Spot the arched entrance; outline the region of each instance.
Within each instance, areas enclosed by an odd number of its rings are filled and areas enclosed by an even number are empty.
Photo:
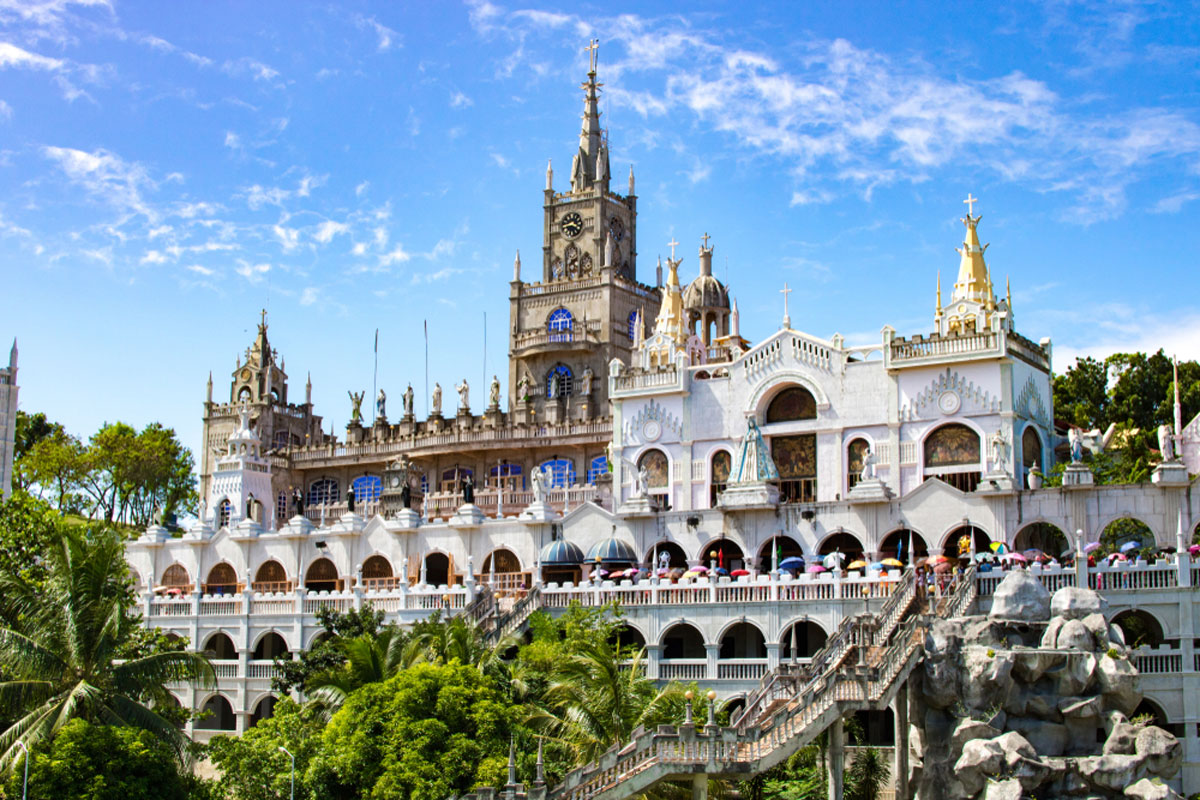
[[[203,588],[204,593],[210,595],[221,595],[232,594],[237,591],[237,581],[236,574],[232,566],[224,561],[215,565],[208,574],[208,579]]]
[[[223,695],[217,694],[209,698],[202,710],[207,715],[196,723],[197,728],[203,730],[209,730],[232,731],[236,730],[236,717],[229,701]]]
[[[1112,624],[1117,626],[1124,634],[1126,645],[1132,648],[1144,647],[1157,647],[1163,644],[1165,640],[1163,627],[1153,615],[1143,610],[1135,609],[1123,611],[1115,616],[1112,620]]]
[[[397,587],[399,579],[395,577],[391,563],[383,555],[372,555],[363,562],[362,571],[362,578],[364,587],[369,590],[374,589],[378,590]]]
[[[646,645],[644,636],[635,628],[627,624],[621,624],[609,638],[610,645],[624,653],[635,653],[641,651]]]
[[[450,586],[451,567],[449,555],[438,552],[431,552],[424,558],[425,570],[425,584],[432,586]]]
[[[915,560],[928,555],[928,548],[923,536],[909,529],[899,529],[886,535],[880,543],[880,554],[882,558],[895,558],[909,564],[910,559]]]
[[[758,570],[765,573],[775,568],[786,559],[796,557],[803,558],[803,551],[799,543],[789,536],[777,535],[763,543],[758,552]]]
[[[314,561],[309,567],[305,575],[305,588],[311,592],[333,592],[339,588],[339,581],[337,569],[333,562],[328,558],[322,557]]]
[[[1124,517],[1110,522],[1103,530],[1100,537],[1101,547],[1098,553],[1125,552],[1130,559],[1139,556],[1147,556],[1156,551],[1156,542],[1154,534],[1150,527],[1140,520],[1132,517]],[[1129,544],[1133,544],[1133,550],[1128,549]]]
[[[1031,549],[1036,549],[1053,558],[1059,558],[1062,554],[1070,549],[1070,543],[1064,532],[1056,526],[1047,522],[1036,522],[1021,528],[1014,539],[1013,544],[1014,550],[1021,552]]]
[[[669,541],[659,541],[646,554],[646,563],[651,564],[656,569],[662,568],[664,564],[664,554],[666,557],[666,567],[670,569],[686,569],[688,565],[686,554],[679,544]]]
[[[252,660],[270,660],[281,657],[286,658],[290,656],[290,650],[284,638],[276,632],[272,631],[266,634],[258,641],[252,655]]]
[[[711,542],[699,551],[699,561],[705,566],[731,571],[745,568],[745,561],[742,550],[738,544],[728,539],[718,539]]]
[[[677,623],[666,630],[661,638],[662,650],[662,660],[689,659],[706,659],[706,651],[703,637],[699,630],[687,623]]]
[[[272,560],[264,562],[258,569],[251,587],[254,591],[263,593],[291,591],[291,582],[287,580],[285,570],[279,562]]]
[[[519,558],[508,548],[498,548],[483,559],[483,571],[476,580],[491,587],[493,591],[505,595],[524,592],[531,580],[530,574],[522,570]]]
[[[226,634],[222,632],[218,632],[209,637],[204,647],[204,652],[210,659],[217,660],[233,660],[238,658],[237,651],[231,638]]]
[[[832,534],[823,541],[818,550],[819,556],[825,556],[838,551],[846,557],[843,566],[863,557],[864,547],[860,540],[854,535],[844,531]]]
[[[799,659],[808,659],[825,646],[827,635],[824,629],[816,623],[809,620],[801,620],[788,627],[784,632],[781,642],[781,658],[788,660]],[[793,658],[793,640],[795,644],[795,655]]]
[[[991,540],[987,533],[980,528],[970,525],[963,525],[951,531],[942,542],[943,555],[952,558],[970,555],[972,548],[975,553],[984,552],[990,552]]]
[[[249,723],[249,727],[254,727],[261,721],[273,717],[275,708],[278,701],[276,697],[272,695],[268,695],[260,700],[255,706]]]
[[[754,625],[748,622],[739,622],[727,629],[721,638],[718,658],[722,660],[731,659],[765,659],[767,655],[765,639],[761,631]]]

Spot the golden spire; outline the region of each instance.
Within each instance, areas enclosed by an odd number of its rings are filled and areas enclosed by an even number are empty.
[[[1011,284],[1010,277],[1006,275],[1006,299],[1009,313],[1011,314],[1012,310],[1012,305]]]
[[[936,303],[936,311],[939,315],[942,311],[942,297],[941,292],[940,269],[937,274]]]
[[[662,304],[655,325],[655,334],[661,333],[681,344],[686,343],[687,333],[684,318],[682,291],[678,273],[678,267],[682,259],[668,258],[669,274],[663,292]]]

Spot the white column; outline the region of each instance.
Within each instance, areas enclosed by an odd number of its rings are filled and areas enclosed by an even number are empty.
[[[844,744],[844,727],[840,717],[828,728],[827,766],[828,784],[828,800],[843,800]]]
[[[909,774],[909,731],[908,708],[908,687],[906,683],[899,687],[895,700],[894,718],[895,730],[894,738],[895,748],[894,770],[895,774],[895,794],[896,800],[908,800],[909,792],[908,782]]]

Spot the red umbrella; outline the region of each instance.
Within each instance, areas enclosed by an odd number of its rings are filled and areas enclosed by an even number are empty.
[[[748,570],[742,569],[737,569],[739,570],[734,570],[730,573],[731,577],[735,577],[746,576],[750,574]]]

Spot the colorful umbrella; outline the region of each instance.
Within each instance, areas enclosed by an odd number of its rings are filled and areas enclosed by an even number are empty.
[[[795,557],[794,556],[783,559],[783,561],[779,563],[779,568],[788,570],[797,569],[803,569],[805,566],[805,562],[803,558]]]
[[[808,566],[806,572],[812,574],[816,574],[826,572],[826,568],[820,565],[814,565]]]
[[[730,577],[736,577],[747,576],[750,574],[748,570],[742,569],[734,570],[730,573]]]
[[[1188,550],[1189,554],[1194,555],[1200,554],[1200,544],[1194,544],[1189,546]]]
[[[1120,552],[1127,553],[1138,548],[1140,543],[1136,541],[1130,541],[1120,546]]]
[[[701,577],[704,573],[699,572],[695,570],[689,570],[682,575],[683,578],[690,578]]]
[[[1028,559],[1023,554],[1014,552],[1009,552],[1002,555],[1000,559],[1007,561],[1013,561],[1022,563],[1026,563]]]
[[[885,565],[881,562],[874,562],[868,565],[868,570],[875,571],[880,571],[884,569]]]
[[[825,556],[822,563],[827,569],[835,569],[839,567],[841,563],[845,558],[845,555],[837,551],[836,551]]]
[[[847,569],[850,570],[862,569],[866,567],[868,563],[863,560],[859,559],[852,562],[847,566]]]
[[[1124,553],[1116,552],[1108,555],[1109,562],[1118,560],[1123,561],[1128,561],[1127,557]]]
[[[1002,542],[992,542],[989,546],[992,551],[998,554],[1002,554],[1008,551],[1007,546]]]
[[[729,571],[723,567],[719,567],[714,570],[714,574],[721,576],[729,575]]]
[[[905,563],[895,558],[887,558],[880,562],[883,566],[892,567],[903,567]]]
[[[709,568],[703,565],[695,565],[697,566],[690,567],[688,571],[699,573],[707,573]]]
[[[991,561],[995,559],[995,554],[988,552],[980,552],[976,554],[976,561],[981,563]]]
[[[1034,548],[1026,549],[1022,554],[1029,560],[1036,560],[1046,556],[1041,550]]]
[[[953,563],[946,561],[948,562],[941,562],[934,566],[934,573],[943,573],[951,571],[954,567]]]
[[[943,555],[935,555],[929,559],[929,563],[935,565],[943,563],[947,563],[951,560],[947,556]]]
[[[1099,541],[1086,544],[1083,549],[1083,553],[1091,553],[1100,548],[1101,546]]]

